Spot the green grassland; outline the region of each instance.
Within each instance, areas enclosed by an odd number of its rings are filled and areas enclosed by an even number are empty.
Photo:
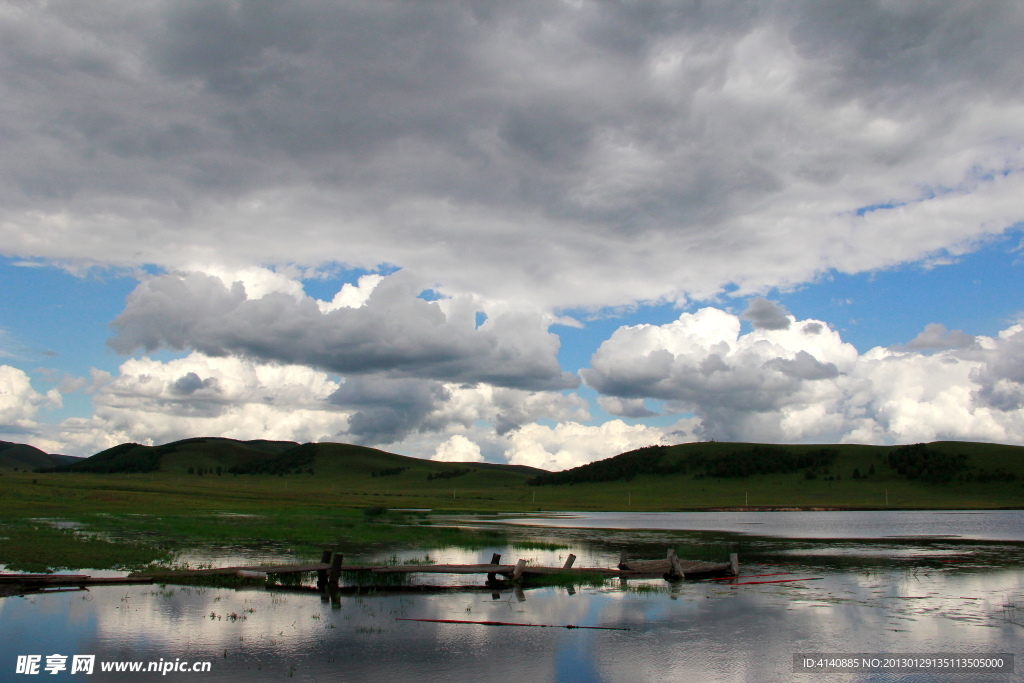
[[[712,442],[643,449],[557,475],[523,466],[432,462],[353,445],[192,439],[156,448],[127,443],[71,465],[34,472],[0,470],[0,562],[12,566],[124,566],[164,559],[174,550],[199,544],[262,546],[315,557],[322,547],[368,548],[399,545],[422,548],[449,546],[484,547],[508,542],[508,532],[453,528],[432,521],[438,513],[562,510],[673,511],[711,509],[969,509],[1020,508],[1024,503],[1024,447],[940,441],[925,447],[932,466],[900,472],[893,459],[894,447],[851,445],[770,446]],[[98,537],[45,531],[39,519],[75,520]],[[32,533],[48,533],[34,551],[27,540]],[[77,544],[79,554],[63,558],[60,548]],[[430,509],[428,513],[384,511],[405,508]]]

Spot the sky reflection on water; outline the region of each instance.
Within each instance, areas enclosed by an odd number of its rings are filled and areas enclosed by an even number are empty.
[[[34,680],[12,674],[18,654],[96,654],[99,660],[209,660],[211,673],[47,675],[39,680],[124,681],[146,680],[231,682],[272,681],[504,682],[789,681],[931,681],[934,674],[793,674],[792,657],[796,652],[959,653],[1016,653],[1024,630],[1024,543],[924,539],[909,542],[890,539],[824,541],[681,532],[633,533],[608,530],[537,529],[537,540],[563,541],[569,548],[534,550],[506,548],[380,551],[403,560],[427,554],[434,562],[487,562],[492,551],[549,565],[575,552],[578,566],[615,564],[622,539],[630,538],[635,557],[659,557],[670,544],[720,554],[738,546],[746,580],[816,579],[789,583],[731,585],[714,582],[686,582],[672,586],[659,579],[620,586],[528,589],[518,595],[510,590],[433,594],[342,595],[334,602],[314,593],[166,586],[95,587],[87,591],[0,599],[0,681]],[[400,621],[399,617],[629,628],[623,632]],[[1018,673],[980,676],[944,675],[941,680],[1023,681]],[[435,577],[441,583],[481,583],[482,577]],[[236,559],[246,553],[237,549],[216,560]],[[249,560],[266,555],[258,549]]]

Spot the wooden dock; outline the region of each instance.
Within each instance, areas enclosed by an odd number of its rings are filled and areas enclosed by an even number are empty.
[[[486,564],[409,564],[405,565],[345,564],[343,553],[323,551],[320,563],[276,565],[235,566],[189,570],[167,570],[138,572],[125,577],[93,577],[85,575],[41,574],[0,574],[0,585],[18,586],[35,591],[58,587],[83,587],[99,585],[170,583],[210,576],[232,576],[257,581],[273,575],[316,573],[318,588],[325,591],[340,590],[341,573],[386,574],[413,574],[486,575],[489,586],[499,581],[498,577],[517,583],[526,578],[538,578],[548,576],[598,576],[623,579],[645,579],[661,577],[670,581],[688,579],[733,576],[738,575],[738,558],[732,554],[730,563],[714,563],[679,560],[670,549],[665,560],[629,560],[623,550],[618,567],[574,567],[575,555],[570,554],[562,567],[532,566],[521,558],[514,564],[500,564],[500,554],[493,554],[491,562]]]

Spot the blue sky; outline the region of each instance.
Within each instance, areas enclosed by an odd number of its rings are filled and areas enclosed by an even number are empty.
[[[395,6],[327,2],[251,5],[214,2],[110,3],[84,14],[64,3],[19,7],[0,19],[12,40],[0,45],[0,83],[5,109],[0,170],[0,438],[83,456],[127,440],[156,444],[197,435],[355,442],[426,458],[510,462],[559,469],[643,445],[698,440],[901,443],[953,438],[1024,444],[1024,344],[1020,276],[1024,219],[1023,10],[1012,5],[904,6],[724,2],[703,9],[669,3],[519,3],[489,10],[447,1],[420,7],[415,22]]]

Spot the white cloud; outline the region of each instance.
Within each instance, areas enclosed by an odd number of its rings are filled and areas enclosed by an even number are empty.
[[[356,285],[345,283],[330,302],[317,301],[321,312],[326,313],[339,308],[358,308],[365,305],[375,287],[383,280],[383,276],[375,274],[368,274],[360,277]]]
[[[148,357],[125,360],[115,376],[95,371],[92,387],[94,414],[91,418],[70,418],[54,426],[22,421],[20,429],[37,440],[44,439],[49,449],[84,456],[123,442],[158,444],[191,437],[212,435],[245,440],[336,441],[388,446],[389,450],[430,458],[441,444],[456,436],[455,447],[465,438],[485,445],[489,459],[501,462],[506,445],[502,435],[536,419],[589,419],[586,401],[574,394],[507,389],[484,384],[472,385],[376,376],[331,378],[327,373],[304,366],[260,362],[232,356],[208,356],[194,351],[186,357],[162,362]],[[23,372],[11,368],[18,394],[3,404],[19,408],[21,417],[35,415],[27,406],[44,404],[48,399],[32,391]]]
[[[21,430],[35,426],[33,420],[41,407],[61,407],[63,398],[57,389],[51,389],[45,395],[33,390],[29,376],[23,370],[7,365],[0,365],[0,433],[4,433],[8,430]]]
[[[450,462],[480,462],[484,460],[479,446],[464,436],[456,434],[438,446],[434,454],[430,459],[435,461]]]
[[[901,443],[947,439],[1024,443],[1024,327],[1014,325],[995,338],[971,337],[970,342],[929,355],[913,351],[876,348],[862,355],[819,321],[796,321],[786,329],[757,329],[741,336],[738,317],[707,307],[663,326],[645,325],[619,328],[593,355],[592,368],[582,371],[585,382],[607,395],[633,401],[647,397],[665,400],[670,409],[694,413],[700,420],[698,436],[732,441]],[[938,333],[931,325],[918,339]]]
[[[525,425],[508,436],[510,444],[506,455],[510,464],[525,465],[554,471],[568,469],[637,448],[662,443],[669,430],[643,425],[629,425],[621,420],[612,420],[597,426],[582,425],[576,422],[563,422],[551,427],[536,423]],[[673,427],[675,433],[668,440],[669,444],[688,440],[680,432],[689,421],[684,422]]]
[[[850,273],[967,249],[981,236],[997,233],[1021,221],[1024,49],[1019,40],[1024,12],[1016,3],[865,4],[840,10],[828,3],[717,3],[709,5],[523,2],[488,7],[444,1],[409,9],[388,3],[308,2],[257,9],[243,2],[112,2],[94,7],[87,19],[63,2],[24,4],[0,14],[0,91],[6,131],[0,166],[0,252],[33,259],[201,270],[243,280],[252,299],[294,286],[285,281],[255,283],[246,268],[341,263],[371,270],[383,262],[416,271],[447,295],[465,294],[550,313],[561,307],[598,307],[711,296],[733,281],[742,295],[807,280],[827,267]],[[349,291],[330,305],[350,305],[363,295]]]

